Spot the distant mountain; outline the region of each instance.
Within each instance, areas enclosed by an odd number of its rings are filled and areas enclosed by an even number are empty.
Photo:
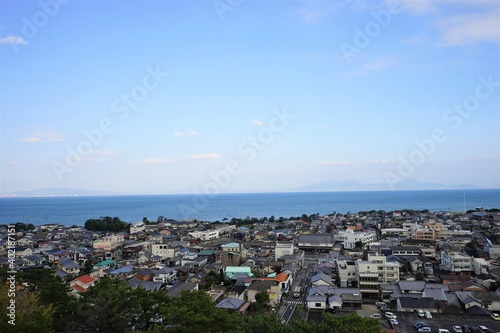
[[[54,187],[52,188],[45,188],[28,191],[18,191],[11,194],[20,197],[46,196],[96,196],[117,195],[122,194],[117,192],[97,190],[81,189],[75,189],[59,187]]]
[[[387,183],[362,183],[356,180],[336,181],[330,181],[303,186],[295,189],[297,191],[303,192],[342,191],[366,191],[389,190],[422,190],[467,189],[476,189],[479,187],[469,184],[446,185],[435,183],[418,181],[413,179],[408,179],[395,183],[392,187]]]

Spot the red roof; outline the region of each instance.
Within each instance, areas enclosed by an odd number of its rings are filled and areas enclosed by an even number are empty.
[[[78,292],[82,292],[86,291],[86,289],[76,284],[71,287],[76,290]]]
[[[88,274],[81,276],[76,279],[85,284],[88,284],[97,280],[95,279],[89,275]]]

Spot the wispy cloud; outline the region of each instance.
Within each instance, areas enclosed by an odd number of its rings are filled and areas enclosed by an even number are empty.
[[[15,45],[21,45],[23,46],[28,45],[28,42],[24,39],[21,37],[10,35],[7,36],[2,38],[0,38],[0,44]]]
[[[337,11],[340,6],[342,5],[342,1],[333,1],[311,0],[305,0],[301,1],[295,1],[297,8],[294,14],[299,17],[299,19],[308,24],[312,24],[319,23],[324,19],[329,16],[333,13]]]
[[[219,159],[220,157],[220,155],[216,153],[209,153],[207,154],[194,154],[189,157],[191,159],[195,159],[199,160],[204,159]]]
[[[481,13],[465,14],[453,16],[442,20],[436,24],[440,30],[442,38],[442,43],[447,46],[461,46],[483,42],[488,42],[498,44],[500,43],[500,17],[497,10],[489,10]]]
[[[321,164],[319,165],[330,165],[334,166],[343,165],[354,165],[359,163],[352,161],[323,161],[319,163]]]
[[[196,136],[199,134],[196,131],[189,129],[185,131],[175,131],[173,134],[173,135],[178,137],[191,136]]]
[[[324,161],[320,162],[320,165],[335,166],[359,165],[365,165],[382,164],[386,164],[390,163],[390,161],[385,159],[380,159],[382,160],[377,160],[365,162],[353,161]]]
[[[18,142],[21,142],[25,143],[46,142],[59,142],[63,141],[63,135],[61,132],[53,130],[50,130],[46,131],[42,131],[36,132],[30,136],[23,139]]]
[[[264,127],[265,125],[266,124],[262,121],[258,119],[253,119],[252,122],[252,124],[257,126]]]
[[[372,73],[384,70],[388,68],[392,67],[400,61],[396,58],[391,56],[382,56],[371,60],[362,64],[361,64],[359,68],[353,71],[346,73],[351,76],[360,76],[372,74]]]
[[[401,5],[403,10],[415,15],[422,15],[430,13],[434,13],[440,11],[436,4],[436,0],[410,0],[408,1],[400,1],[400,5]],[[394,0],[387,0],[384,2],[393,2],[394,4]]]
[[[151,157],[153,158],[147,158],[143,160],[135,161],[134,164],[164,164],[172,162],[172,160],[171,159],[163,158]]]
[[[104,156],[109,156],[116,155],[116,152],[108,150],[94,150],[93,149],[92,154]]]
[[[40,138],[36,137],[27,137],[23,139],[18,142],[27,143],[35,143],[42,142],[42,140]]]

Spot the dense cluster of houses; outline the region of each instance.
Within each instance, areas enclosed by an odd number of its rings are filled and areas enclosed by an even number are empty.
[[[70,227],[53,224],[40,225],[32,232],[20,231],[16,234],[15,264],[18,270],[48,268],[69,285],[73,294],[77,296],[83,293],[103,277],[112,277],[124,280],[132,287],[150,290],[164,290],[173,297],[177,297],[185,290],[207,289],[218,307],[244,313],[260,292],[267,292],[270,307],[279,307],[285,296],[290,295],[298,276],[305,265],[314,261],[314,273],[302,288],[306,291],[305,305],[309,310],[344,309],[358,309],[363,304],[382,300],[392,304],[394,311],[408,312],[420,309],[435,313],[462,312],[485,314],[500,310],[500,292],[495,290],[500,277],[500,247],[496,241],[497,232],[500,236],[500,215],[479,209],[474,213],[389,212],[369,212],[354,214],[332,214],[308,220],[261,221],[239,227],[234,224],[190,221],[172,221],[150,224],[140,222],[132,225],[129,233],[92,232],[81,227]],[[0,230],[0,267],[8,267],[7,246],[7,230]]]

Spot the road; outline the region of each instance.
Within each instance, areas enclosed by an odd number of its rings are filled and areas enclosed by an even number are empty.
[[[306,261],[306,262],[302,270],[299,271],[293,283],[291,288],[290,295],[286,297],[282,300],[282,304],[278,313],[281,321],[287,325],[291,324],[292,321],[298,317],[304,318],[305,316],[306,306],[305,302],[310,286],[309,282],[313,274],[316,270],[316,262],[310,261]],[[293,296],[293,291],[296,286],[301,286],[301,296],[297,298]],[[297,308],[300,304],[302,311],[300,314]]]

